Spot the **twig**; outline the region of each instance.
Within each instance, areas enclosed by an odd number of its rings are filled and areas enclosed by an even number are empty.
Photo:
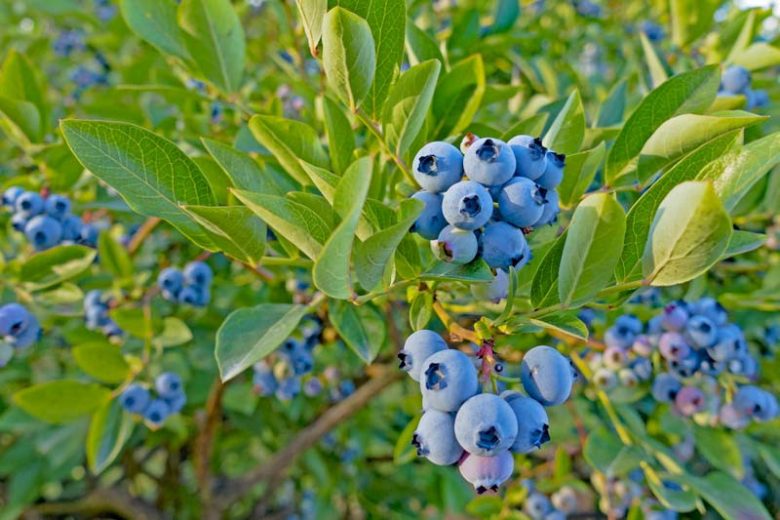
[[[460,325],[449,315],[440,302],[434,300],[433,309],[439,318],[445,325],[452,336],[454,336],[456,340],[467,340],[480,345],[480,340],[474,332],[465,328]]]
[[[150,217],[145,221],[132,237],[128,245],[128,252],[131,256],[136,252],[148,236],[161,221],[161,219],[157,217]]]
[[[210,468],[214,437],[220,424],[222,411],[222,398],[225,386],[217,376],[212,386],[206,405],[205,414],[201,417],[199,433],[194,442],[194,460],[196,475],[201,495],[201,500],[204,510],[210,510],[212,499],[212,481],[210,473]]]
[[[162,520],[168,517],[153,506],[140,499],[134,497],[122,489],[115,487],[94,490],[82,498],[71,501],[44,503],[32,506],[27,512],[23,513],[21,518],[32,519],[44,515],[72,515],[97,516],[109,513],[131,520]]]

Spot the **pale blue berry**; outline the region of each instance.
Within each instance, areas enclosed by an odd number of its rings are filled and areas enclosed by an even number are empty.
[[[471,181],[462,181],[453,185],[444,193],[442,207],[444,216],[448,223],[462,229],[475,230],[485,225],[493,214],[493,200],[486,188],[477,182]]]
[[[542,144],[541,140],[528,135],[519,135],[509,139],[508,144],[514,153],[516,160],[516,175],[535,180],[539,178],[544,173],[546,165],[545,154],[546,150]]]
[[[521,230],[505,222],[494,222],[485,227],[479,239],[482,257],[490,267],[497,269],[508,269],[511,265],[520,270],[530,259],[530,250],[524,235]]]
[[[464,479],[470,483],[479,495],[490,490],[497,491],[498,487],[511,477],[514,467],[514,459],[509,451],[501,451],[496,456],[488,457],[470,454],[465,457],[459,464],[459,470]]]
[[[58,220],[61,220],[70,212],[71,204],[69,199],[60,195],[50,195],[45,202],[45,212],[50,216]]]
[[[173,267],[169,267],[161,270],[157,278],[157,285],[163,292],[167,296],[173,299],[177,298],[184,284],[184,274],[178,269]]]
[[[447,412],[457,411],[464,402],[478,392],[479,386],[476,368],[469,357],[460,351],[452,349],[448,349],[431,354],[423,363],[420,379],[420,385],[426,407]]]
[[[203,287],[210,285],[213,278],[213,273],[210,267],[205,262],[195,261],[187,264],[183,271],[184,279],[187,284],[196,285]]]
[[[62,237],[62,228],[59,222],[53,218],[46,215],[37,215],[29,220],[26,225],[24,231],[27,238],[37,251],[45,250],[53,247],[58,244]]]
[[[156,428],[162,425],[163,423],[171,413],[170,407],[165,400],[159,398],[151,401],[144,411],[144,418],[147,424],[152,428]]]
[[[31,218],[41,213],[44,208],[44,202],[40,195],[34,192],[24,192],[15,199],[15,208],[17,212],[23,215],[27,218]]]
[[[442,203],[443,199],[442,194],[425,191],[418,191],[411,197],[424,202],[424,208],[410,230],[417,233],[422,237],[428,240],[432,240],[436,239],[441,231],[447,224],[442,211]]]
[[[544,210],[545,198],[533,181],[523,177],[516,177],[504,185],[498,197],[498,205],[501,216],[505,221],[521,228],[533,226],[542,217]]]
[[[442,230],[437,239],[431,241],[431,248],[435,256],[441,260],[448,262],[459,264],[465,264],[470,262],[476,258],[478,250],[478,241],[474,231],[462,229],[449,225]]]
[[[411,378],[415,381],[420,381],[422,368],[425,361],[433,354],[447,349],[447,344],[441,336],[433,331],[424,329],[415,332],[409,336],[405,342],[403,349],[399,352],[397,356],[400,362],[399,366],[401,370],[408,372]]]
[[[564,173],[565,163],[565,155],[548,150],[546,153],[546,164],[544,173],[535,182],[540,186],[548,190],[553,190],[562,182]]]
[[[424,457],[434,464],[439,465],[451,465],[457,463],[462,457],[464,450],[456,439],[454,427],[454,419],[451,414],[432,409],[424,412],[412,437],[412,445],[416,448],[418,456]]]
[[[182,382],[180,376],[172,372],[164,372],[157,377],[155,381],[155,387],[159,395],[165,398],[172,396],[182,391]]]
[[[442,141],[435,141],[427,144],[420,149],[414,158],[412,168],[415,179],[424,190],[436,193],[443,192],[462,179],[463,173],[463,156],[455,146]]]
[[[495,456],[498,452],[507,450],[514,444],[518,431],[518,420],[513,410],[505,400],[494,394],[486,393],[476,395],[467,400],[458,410],[455,420],[455,434],[459,443],[468,453],[486,456]]]
[[[501,394],[515,414],[518,427],[517,434],[510,450],[516,453],[528,453],[539,448],[550,440],[549,427],[549,420],[545,408],[536,400],[525,396],[515,391],[507,391]]]
[[[530,397],[535,399],[545,406],[552,406],[562,404],[570,395],[573,382],[573,376],[569,360],[552,347],[542,345],[533,348],[524,355],[521,365],[521,378],[524,388]]]
[[[467,176],[472,180],[488,186],[498,186],[503,184],[513,177],[516,167],[516,161],[515,156],[508,144],[499,139],[493,138],[483,138],[477,140],[468,147],[463,160],[463,168]]]
[[[652,390],[653,397],[660,402],[673,402],[677,394],[682,387],[682,385],[678,378],[669,373],[659,373],[656,377],[653,383]]]
[[[122,407],[129,412],[138,415],[143,414],[147,407],[151,401],[151,396],[149,391],[144,387],[136,383],[133,383],[127,387],[119,397],[119,401]]]

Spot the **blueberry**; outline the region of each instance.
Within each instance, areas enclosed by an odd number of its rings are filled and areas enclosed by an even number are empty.
[[[66,197],[58,195],[50,195],[45,202],[45,212],[50,216],[58,220],[61,220],[70,212],[71,206],[70,200]]]
[[[159,395],[164,398],[170,397],[182,391],[182,382],[180,376],[172,372],[164,372],[155,379],[155,387]]]
[[[720,409],[718,416],[719,422],[728,428],[735,429],[741,429],[747,426],[750,422],[750,418],[747,414],[743,413],[732,403],[728,403]]]
[[[34,217],[42,212],[44,208],[44,202],[40,195],[34,192],[25,192],[17,197],[15,203],[15,208],[17,212],[28,218]]]
[[[502,269],[497,269],[493,280],[489,283],[475,283],[471,285],[471,293],[477,300],[498,303],[503,299],[507,298],[509,286],[509,277],[506,271]]]
[[[303,392],[306,396],[310,397],[314,397],[318,395],[322,392],[323,388],[322,382],[316,377],[312,377],[305,382],[303,386]]]
[[[643,326],[641,321],[635,316],[631,314],[624,314],[617,318],[615,322],[615,327],[619,330],[621,334],[625,336],[629,335],[634,336],[641,334]]]
[[[715,377],[721,374],[725,369],[725,362],[715,360],[709,356],[708,352],[699,352],[700,362],[698,370],[704,374]]]
[[[570,486],[563,486],[556,492],[551,495],[551,502],[555,508],[564,513],[572,514],[576,512],[578,508],[578,502],[579,502],[577,494],[574,488]]]
[[[615,370],[619,369],[625,366],[627,362],[627,356],[626,352],[623,348],[612,346],[610,346],[604,351],[603,358],[604,365],[608,368]]]
[[[33,316],[26,308],[21,305],[14,303],[10,303],[0,307],[0,337],[7,336],[18,336],[31,324]]]
[[[428,240],[432,240],[436,239],[441,231],[447,224],[442,211],[442,204],[443,198],[441,194],[424,191],[417,191],[412,198],[422,201],[425,205],[423,210],[413,225],[411,231],[417,233],[422,237]]]
[[[546,514],[544,518],[544,520],[566,520],[566,514],[561,511],[554,509],[553,510]]]
[[[2,199],[2,205],[10,208],[14,208],[17,198],[26,192],[20,187],[12,186],[14,187],[10,187],[3,192]]]
[[[85,317],[88,329],[96,329],[107,325],[110,321],[107,308],[103,306],[93,306],[85,308]]]
[[[538,492],[533,492],[525,500],[523,510],[532,520],[543,520],[548,513],[552,511],[552,505],[546,496]]]
[[[480,237],[481,255],[490,267],[497,269],[508,269],[511,265],[520,270],[530,259],[530,249],[521,230],[505,222],[493,222],[486,227]]]
[[[630,368],[624,368],[619,370],[617,376],[619,381],[621,385],[628,388],[632,388],[636,387],[639,383],[639,378],[637,374]]]
[[[183,391],[179,391],[171,395],[164,397],[164,399],[168,405],[170,409],[171,414],[180,412],[185,405],[187,400],[186,395]]]
[[[717,341],[718,331],[714,323],[707,317],[700,315],[694,315],[689,320],[685,329],[687,337],[690,338],[693,345],[699,348],[706,348],[711,346]]]
[[[746,351],[745,339],[740,328],[732,324],[728,324],[718,329],[715,343],[707,348],[707,353],[713,360],[720,361],[725,361],[736,356],[741,352]]]
[[[400,361],[399,367],[403,370],[409,373],[410,377],[415,381],[420,381],[421,373],[424,362],[433,354],[447,349],[447,344],[441,336],[433,331],[424,329],[413,333],[406,339],[403,349],[399,352],[397,356]]]
[[[649,20],[645,20],[640,24],[640,29],[646,36],[651,42],[658,42],[664,39],[665,34],[663,28],[658,24],[654,22]]]
[[[470,483],[475,489],[477,493],[481,494],[490,490],[497,491],[498,487],[511,477],[514,467],[514,459],[509,451],[503,451],[492,457],[486,457],[477,455],[469,454],[460,462],[459,467],[460,472],[464,479]]]
[[[518,430],[518,420],[513,410],[505,400],[494,394],[486,393],[473,396],[460,407],[455,417],[455,434],[458,441],[463,448],[471,454],[487,456],[494,456],[499,452],[509,449],[514,443]]]
[[[184,278],[186,283],[192,285],[197,285],[202,287],[206,287],[210,285],[213,278],[213,274],[211,269],[206,263],[199,261],[194,261],[186,265],[183,271]]]
[[[501,217],[507,222],[519,227],[529,227],[535,224],[543,216],[545,199],[538,187],[533,181],[523,177],[516,177],[504,185],[498,197],[498,205]]]
[[[254,365],[253,376],[253,384],[256,392],[262,396],[268,396],[274,394],[276,391],[278,386],[276,378],[273,373],[273,372],[266,362],[260,361]]]
[[[511,447],[511,451],[518,453],[529,453],[550,440],[548,416],[543,406],[537,401],[514,391],[507,391],[501,394],[514,413],[518,427],[515,440]]]
[[[652,362],[647,358],[640,357],[635,359],[630,363],[629,367],[640,380],[645,381],[649,380],[652,376],[653,370]]]
[[[746,415],[760,421],[766,421],[776,417],[778,410],[778,404],[775,396],[764,390],[752,385],[747,385],[739,388],[735,394],[733,402],[735,407],[741,414]]]
[[[638,335],[634,341],[631,347],[632,351],[639,356],[645,357],[649,357],[654,350],[654,346],[651,338],[646,335]]]
[[[92,307],[103,307],[105,306],[102,300],[102,292],[99,290],[91,290],[86,293],[83,304],[85,309]]]
[[[301,380],[297,377],[290,377],[280,380],[275,394],[278,399],[282,401],[289,401],[299,394],[301,390]]]
[[[178,301],[183,304],[190,305],[196,307],[203,307],[208,303],[209,297],[208,289],[206,287],[194,285],[188,285],[181,290],[178,296]]]
[[[62,237],[62,227],[58,221],[46,215],[39,215],[30,219],[25,228],[25,234],[34,247],[39,251],[51,248],[58,244]]]
[[[758,370],[758,366],[756,361],[753,357],[746,353],[743,353],[728,360],[727,367],[729,373],[746,377],[751,379],[757,375]]]
[[[610,390],[616,386],[618,381],[617,376],[614,371],[604,367],[601,367],[594,372],[593,377],[593,382],[600,388],[606,390]]]
[[[544,172],[542,176],[536,179],[536,183],[543,188],[549,190],[553,190],[562,182],[565,165],[565,155],[549,150],[546,153],[546,164]]]
[[[144,411],[144,418],[147,424],[152,428],[159,428],[171,413],[170,407],[165,400],[159,398],[151,401]]]
[[[13,229],[19,232],[23,232],[29,220],[24,214],[19,213],[15,213],[12,217],[11,222]]]
[[[683,336],[676,332],[666,332],[660,336],[659,343],[659,349],[663,357],[668,360],[680,360],[689,356],[691,349],[689,345]]]
[[[669,359],[667,364],[670,370],[682,378],[692,377],[699,369],[701,362],[701,357],[697,351],[690,351],[687,356],[677,359]]]
[[[66,215],[62,220],[62,240],[66,241],[75,242],[79,240],[81,236],[82,222],[80,218],[74,215]]]
[[[447,225],[440,233],[437,240],[431,240],[431,248],[435,256],[441,260],[448,262],[459,264],[465,264],[471,262],[477,256],[478,248],[478,241],[474,232],[470,230],[461,229],[451,225]]]
[[[516,160],[516,175],[535,180],[539,178],[544,173],[546,165],[545,154],[546,150],[542,144],[541,139],[526,135],[519,135],[510,139],[508,143],[514,153]]]
[[[29,347],[40,339],[41,331],[39,323],[37,319],[34,315],[30,314],[29,321],[25,329],[24,329],[11,340],[12,346],[18,349],[23,349]]]
[[[541,216],[537,222],[532,225],[536,227],[554,223],[557,219],[560,210],[558,193],[554,190],[541,190],[543,193],[545,201],[543,207],[543,211]]]
[[[80,227],[79,234],[77,241],[79,243],[91,247],[96,247],[98,239],[99,233],[99,229],[94,224],[82,222]]]
[[[475,230],[485,225],[493,214],[493,201],[487,189],[477,182],[471,181],[462,181],[453,185],[444,193],[442,207],[444,216],[448,223],[462,229]]]
[[[135,383],[128,386],[119,397],[119,402],[124,409],[131,413],[140,415],[144,413],[151,400],[150,392],[144,387]]]
[[[668,331],[681,331],[686,325],[689,315],[685,307],[681,302],[677,302],[668,305],[664,308],[661,323],[664,329]]]
[[[157,285],[163,292],[168,294],[174,299],[176,299],[182,288],[184,283],[184,276],[181,271],[173,267],[169,267],[161,270],[157,278]]]
[[[453,412],[458,410],[463,403],[478,392],[479,388],[476,368],[469,357],[460,351],[452,349],[447,349],[435,353],[429,356],[423,363],[420,375],[420,385],[424,400],[427,407],[446,412]]]
[[[488,186],[496,186],[504,184],[512,178],[516,169],[516,161],[515,156],[508,144],[499,139],[493,138],[484,138],[476,140],[468,149],[463,159],[463,168],[467,176],[472,180]]]
[[[435,410],[427,410],[423,414],[413,435],[412,442],[417,451],[418,456],[423,456],[435,465],[451,465],[457,463],[465,452],[456,439],[454,427],[454,420],[451,414]]]
[[[713,322],[716,326],[721,327],[726,325],[728,321],[728,314],[726,310],[718,301],[713,298],[706,297],[699,300],[695,305],[695,313],[704,316]]]
[[[677,393],[674,400],[675,407],[683,416],[691,416],[703,410],[705,405],[705,398],[703,393],[699,388],[693,387],[682,387]]]
[[[749,88],[751,81],[751,77],[749,72],[745,67],[733,65],[727,68],[723,73],[721,79],[721,88],[729,94],[742,94]]]
[[[750,109],[761,108],[765,107],[769,105],[770,99],[767,91],[763,90],[756,90],[746,89],[744,94],[746,98],[746,108]]]
[[[535,399],[545,406],[551,406],[558,405],[566,401],[570,394],[573,382],[573,376],[569,360],[552,347],[542,345],[533,348],[524,355],[521,365],[521,378],[523,386],[529,396]]]
[[[420,149],[414,158],[412,166],[415,179],[423,189],[430,192],[439,193],[448,190],[451,186],[460,181],[463,175],[463,156],[455,146],[442,141],[435,141],[427,144]]]

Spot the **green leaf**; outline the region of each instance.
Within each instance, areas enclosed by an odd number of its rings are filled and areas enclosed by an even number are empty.
[[[244,32],[238,16],[229,0],[182,0],[178,10],[178,22],[183,32],[184,42],[197,67],[209,81],[225,92],[231,93],[238,90],[242,80],[246,50]]]
[[[638,164],[637,175],[639,181],[643,182],[669,163],[710,141],[718,137],[739,129],[748,127],[764,121],[765,117],[741,111],[729,111],[705,115],[686,114],[675,117],[664,122],[645,144],[642,149]]]
[[[645,143],[666,120],[678,114],[703,111],[710,106],[716,96],[720,81],[718,66],[709,66],[675,76],[652,91],[633,112],[623,127],[607,157],[605,172],[606,182],[611,185],[621,178],[631,173],[635,167],[636,161]]]
[[[376,60],[376,66],[368,95],[364,102],[366,110],[372,115],[374,119],[379,119],[390,86],[403,57],[405,30],[407,17],[405,0],[373,0],[369,2],[362,0],[333,0],[334,4],[351,11],[367,21],[373,38]]]
[[[437,43],[434,38],[421,28],[417,27],[413,21],[407,21],[406,26],[406,48],[411,66],[432,59],[438,60],[443,65],[444,59]]]
[[[655,216],[645,248],[642,261],[644,277],[656,286],[665,286],[678,284],[692,279],[706,271],[720,258],[727,248],[731,231],[731,222],[729,216],[711,184],[707,182],[685,182],[675,187],[662,201]]]
[[[669,9],[672,23],[672,39],[675,45],[681,47],[685,47],[708,31],[713,25],[715,12],[722,3],[718,0],[671,0]]]
[[[87,463],[91,472],[96,475],[104,471],[118,457],[131,434],[133,429],[133,421],[130,415],[124,412],[119,401],[115,399],[103,405],[93,414],[87,435],[86,446]]]
[[[271,152],[284,169],[297,181],[304,185],[308,184],[308,177],[301,165],[301,160],[319,167],[328,169],[329,165],[328,156],[319,141],[319,137],[316,131],[308,125],[302,122],[273,116],[255,115],[250,119],[249,128],[256,139]]]
[[[538,318],[531,318],[528,322],[545,329],[550,329],[560,331],[570,336],[586,341],[589,335],[587,326],[577,317],[576,313],[566,312],[558,312],[560,313],[551,314]]]
[[[375,359],[386,339],[387,333],[384,316],[376,309],[370,305],[357,306],[345,301],[334,300],[329,303],[329,318],[339,335],[349,348],[365,363],[369,364]]]
[[[163,53],[169,54],[180,58],[187,62],[192,59],[185,44],[183,33],[177,22],[177,3],[173,0],[120,0],[121,13],[130,30]]]
[[[223,143],[209,139],[203,138],[202,142],[208,152],[229,178],[232,186],[238,189],[254,192],[278,195],[284,195],[286,190],[281,187],[270,170],[263,170],[257,162],[247,154]],[[291,186],[293,181],[289,179],[284,179],[287,186]]]
[[[559,303],[559,271],[564,248],[568,233],[564,232],[555,242],[553,246],[549,249],[542,259],[532,281],[531,292],[531,302],[535,308],[551,305]]]
[[[364,289],[370,290],[378,284],[388,264],[400,242],[407,234],[411,226],[425,207],[422,202],[410,199],[402,202],[399,211],[399,217],[397,223],[374,234],[363,242],[356,245],[354,262],[358,280]]]
[[[213,244],[207,233],[181,208],[179,204],[214,205],[215,199],[207,180],[197,165],[171,142],[131,123],[79,120],[62,120],[61,129],[67,143],[82,165],[117,191],[134,211],[145,216],[155,216],[167,221],[199,245],[207,249],[213,248]]]
[[[755,42],[747,48],[730,56],[729,59],[735,65],[743,66],[749,70],[753,71],[780,65],[780,49],[765,42]]]
[[[627,216],[627,231],[624,246],[619,262],[616,267],[615,273],[618,281],[633,281],[641,279],[641,259],[650,230],[653,218],[661,202],[674,187],[682,182],[695,179],[702,169],[709,163],[726,154],[731,149],[735,148],[741,133],[736,131],[715,139],[705,144],[693,151],[683,158],[650,187],[630,209]]]
[[[20,390],[13,395],[14,403],[29,414],[40,420],[51,423],[67,423],[92,412],[110,399],[110,391],[101,385],[70,380],[57,380],[34,385]]]
[[[219,249],[228,255],[240,261],[254,265],[258,264],[264,255],[267,229],[265,223],[248,208],[243,206],[228,206],[224,207],[208,206],[185,206],[186,211],[200,224],[212,234],[212,238]]]
[[[161,320],[153,315],[149,318],[142,307],[118,307],[109,310],[109,315],[123,331],[137,338],[145,339],[153,336],[162,329],[162,324]]]
[[[272,352],[292,334],[302,318],[308,311],[304,305],[276,304],[262,304],[254,307],[236,310],[229,315],[217,332],[215,354],[222,382],[228,381]]]
[[[766,242],[767,236],[764,234],[738,230],[734,230],[730,237],[727,249],[723,256],[724,259],[742,254],[759,248]]]
[[[547,113],[540,113],[521,120],[513,125],[502,135],[501,139],[507,141],[517,135],[525,135],[540,136],[544,130],[549,114]]]
[[[750,142],[742,150],[734,151],[705,166],[696,179],[711,180],[726,209],[731,213],[739,202],[766,173],[780,163],[780,156],[777,152],[780,147],[780,132],[776,132],[757,140]]]
[[[561,183],[558,187],[558,191],[561,205],[565,208],[569,208],[575,206],[579,199],[588,189],[591,185],[600,166],[606,154],[606,146],[603,141],[595,147],[585,151],[566,156],[565,174]]]
[[[312,273],[315,285],[327,295],[336,299],[347,299],[353,295],[350,273],[350,262],[355,235],[370,184],[372,171],[372,157],[363,157],[354,162],[347,170],[338,186],[334,201],[334,208],[343,220],[336,228],[326,242],[316,260]]]
[[[119,243],[107,232],[103,232],[99,235],[98,244],[98,250],[101,266],[117,278],[128,278],[133,275],[134,269],[132,261],[126,249]]]
[[[15,49],[11,48],[8,53],[0,69],[0,94],[6,98],[31,103],[36,108],[39,118],[37,125],[40,137],[48,125],[48,112],[44,87],[40,80],[33,64],[26,56]]]
[[[20,280],[26,283],[31,290],[38,290],[48,288],[75,277],[89,268],[92,264],[98,252],[85,246],[73,245],[62,245],[36,254],[28,258],[22,265],[20,275]]]
[[[228,201],[228,190],[231,186],[231,182],[229,177],[221,166],[211,158],[207,156],[198,156],[191,159],[201,171],[209,184],[215,199],[215,204],[222,205],[226,205]]]
[[[0,119],[0,123],[5,123],[3,126],[10,135],[23,142],[27,141],[32,142],[36,142],[40,140],[42,128],[40,115],[37,109],[33,103],[21,100],[15,100],[0,96],[0,114],[4,119]]]
[[[558,289],[560,300],[564,305],[575,305],[583,302],[595,295],[609,282],[623,246],[626,218],[623,208],[612,195],[604,193],[587,196],[576,209],[569,227],[561,258],[559,272]]]
[[[477,54],[455,64],[448,73],[441,76],[433,99],[433,113],[438,124],[437,135],[445,136],[459,133],[468,128],[481,104],[486,88],[486,82],[484,64],[481,55]],[[452,107],[459,107],[453,111]]]
[[[681,483],[673,475],[667,474],[663,474],[663,480],[659,474],[645,472],[646,480],[651,491],[662,506],[677,512],[686,512],[693,511],[696,507],[696,495],[689,489],[678,489],[664,485],[664,481],[669,481],[679,485]]]
[[[96,341],[83,343],[73,347],[72,352],[76,364],[87,374],[102,383],[113,384],[123,382],[128,375],[130,368],[121,352],[121,348],[105,341]]]
[[[323,216],[305,204],[279,196],[258,194],[240,190],[233,190],[234,195],[265,222],[276,232],[287,239],[297,247],[307,256],[312,259],[317,258],[324,244],[330,235],[333,228],[333,222],[323,220]]]
[[[416,331],[424,329],[433,317],[433,293],[430,291],[419,291],[413,298],[409,307],[409,319],[412,330]]]
[[[742,456],[736,439],[733,433],[725,430],[708,427],[694,426],[693,432],[697,451],[715,468],[723,470],[727,472],[736,478],[741,479],[744,475],[744,469]]]
[[[368,22],[359,16],[341,7],[336,7],[326,14],[323,29],[323,66],[329,83],[341,100],[346,103],[352,111],[356,111],[362,101],[368,94],[375,75],[376,59],[374,48],[374,40]]]
[[[714,471],[702,478],[691,476],[686,476],[680,479],[691,487],[694,491],[700,495],[723,517],[729,519],[769,520],[772,518],[757,497],[734,478],[722,472]]]
[[[667,71],[661,58],[643,31],[640,31],[639,36],[651,76],[653,89],[668,80],[668,76]]]
[[[391,88],[385,105],[383,118],[385,135],[395,150],[397,155],[403,157],[414,142],[423,126],[432,101],[441,67],[440,61],[434,60],[429,60],[413,67],[406,71]]]
[[[578,152],[583,141],[586,123],[584,110],[579,92],[578,90],[574,90],[567,100],[564,106],[558,113],[555,119],[544,137],[543,142],[544,146],[558,153],[571,154]]]
[[[488,265],[482,259],[478,259],[470,263],[463,265],[444,262],[436,262],[430,269],[419,275],[422,280],[442,281],[479,282],[488,282],[492,281],[494,277]]]
[[[318,99],[319,105],[323,114],[330,155],[335,171],[340,175],[344,172],[352,161],[355,147],[355,133],[349,120],[339,105],[326,96]],[[304,168],[308,171],[307,166],[308,163],[302,163]]]
[[[757,450],[770,472],[776,477],[780,478],[780,449],[764,444],[756,444]]]
[[[478,496],[471,499],[465,507],[465,512],[478,518],[491,518],[495,515],[498,515],[503,510],[503,500],[497,496]]]
[[[327,0],[295,0],[308,42],[310,51],[313,56],[317,56],[317,49],[322,33],[323,19],[327,10]]]
[[[626,104],[627,90],[627,80],[621,80],[611,89],[607,97],[601,105],[599,109],[596,126],[599,127],[608,127],[619,124],[622,122]]]
[[[589,434],[583,447],[583,456],[586,462],[594,468],[602,472],[608,472],[612,463],[613,463],[624,446],[616,435],[602,426]]]
[[[404,428],[396,441],[393,452],[393,460],[394,464],[399,465],[405,464],[414,460],[417,456],[416,451],[412,444],[412,439],[420,419],[420,416],[414,416]]]
[[[157,347],[162,348],[181,345],[189,342],[193,338],[193,334],[187,325],[181,320],[175,317],[165,317],[163,320],[163,327],[161,332],[153,338],[153,342]]]

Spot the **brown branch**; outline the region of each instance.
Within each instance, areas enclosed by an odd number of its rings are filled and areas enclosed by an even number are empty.
[[[148,236],[161,221],[161,219],[156,217],[150,217],[145,221],[132,237],[127,248],[129,254],[132,255],[137,251]]]
[[[22,514],[21,518],[29,520],[50,516],[71,515],[75,514],[82,515],[96,515],[113,514],[129,520],[162,520],[168,517],[150,504],[131,495],[125,490],[115,487],[94,490],[82,498],[71,501],[44,503],[35,505]]]
[[[196,476],[201,495],[201,500],[204,510],[210,510],[212,499],[212,480],[210,472],[211,459],[215,434],[220,425],[222,412],[222,402],[225,386],[218,376],[212,386],[206,405],[205,413],[199,418],[200,428],[194,443],[194,460]]]
[[[276,485],[282,482],[284,476],[298,457],[304,452],[313,446],[332,429],[349,418],[360,410],[374,397],[402,377],[402,372],[386,366],[382,372],[361,386],[349,397],[327,409],[317,420],[301,431],[281,450],[260,466],[244,475],[224,485],[219,494],[215,496],[216,510],[222,511],[236,501],[247,494],[252,488],[259,484],[266,484],[265,497],[270,496]]]

